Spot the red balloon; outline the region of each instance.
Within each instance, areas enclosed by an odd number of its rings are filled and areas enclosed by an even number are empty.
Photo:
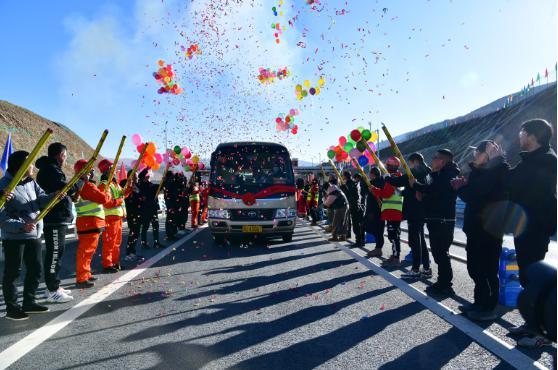
[[[355,129],[356,130],[352,130],[350,134],[351,139],[352,139],[356,142],[360,141],[361,139],[361,134],[359,130]]]
[[[276,118],[276,123],[281,123],[281,118],[279,117]]]
[[[342,136],[340,137],[339,138],[339,144],[342,148],[344,146],[347,141],[346,137]]]
[[[137,145],[137,149],[138,153],[141,153],[142,152],[144,147],[145,147],[146,143],[144,143],[140,144],[138,147]]]

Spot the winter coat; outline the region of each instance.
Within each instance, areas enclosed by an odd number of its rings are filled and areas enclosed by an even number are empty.
[[[506,197],[504,180],[509,169],[509,165],[503,157],[496,157],[491,160],[485,165],[481,167],[476,167],[471,163],[469,165],[471,169],[467,183],[458,190],[458,195],[466,204],[464,215],[463,231],[467,234],[480,230],[490,231],[492,235],[498,238],[502,238],[504,232],[503,228],[502,215],[497,212],[497,208],[501,206]]]
[[[557,216],[557,210],[556,205],[557,201],[556,194],[557,172],[556,168],[557,164],[556,152],[549,147],[543,147],[531,152],[520,152],[521,162],[509,171],[506,182],[510,200],[522,207],[525,211],[527,218],[527,229],[539,230],[550,236],[556,232]]]
[[[327,192],[327,196],[324,202],[324,206],[333,209],[338,209],[342,208],[347,207],[348,203],[347,199],[346,199],[345,195],[337,185],[330,184]]]
[[[365,231],[369,233],[373,233],[376,231],[375,227],[375,223],[381,220],[381,201],[365,186],[364,187],[366,195],[364,222]],[[378,188],[382,188],[385,182],[383,178],[379,177],[370,183],[374,186]]]
[[[38,239],[41,237],[43,228],[43,220],[39,221],[34,229],[29,232],[24,231],[23,227],[28,223],[32,222],[38,215],[43,207],[44,208],[56,194],[47,195],[43,190],[32,178],[27,177],[18,184],[13,191],[14,198],[5,203],[4,207],[0,211],[0,223],[1,235],[3,240],[17,240]],[[0,180],[0,190],[4,190],[13,178],[12,173],[6,172],[5,176]]]
[[[358,184],[351,180],[349,180],[339,187],[345,195],[347,199],[350,211],[352,212],[361,210],[360,206],[361,204],[360,195],[359,191]]]
[[[376,198],[382,200],[382,202],[392,197],[399,190],[388,181],[387,180],[390,177],[400,177],[402,176],[400,172],[396,172],[386,177],[383,188],[378,188],[373,186],[372,190]],[[381,219],[387,221],[402,221],[403,217],[403,212],[398,210],[392,209],[386,209],[381,212]],[[401,201],[400,205],[403,206],[402,201]]]
[[[38,169],[36,180],[40,187],[48,194],[55,193],[62,189],[67,183],[66,176],[61,167],[56,159],[44,156],[37,160],[35,164]],[[66,225],[71,224],[73,220],[72,203],[71,196],[77,192],[83,185],[83,181],[79,181],[68,191],[68,195],[61,199],[45,217],[43,222],[47,225]]]
[[[414,183],[414,189],[419,192],[423,193],[423,197],[425,217],[425,221],[455,222],[455,210],[457,193],[451,185],[451,180],[460,175],[460,170],[455,162],[450,162],[439,171],[433,172],[426,176],[424,183],[418,182]]]
[[[404,198],[403,203],[403,218],[412,222],[424,222],[424,206],[423,202],[417,199],[417,191],[409,186],[409,182],[407,174],[403,174],[401,177],[391,176],[385,179],[394,186],[399,187],[405,187],[402,194]],[[411,172],[418,182],[424,183],[427,175],[431,173],[431,169],[428,166],[424,165],[420,167],[411,169]]]

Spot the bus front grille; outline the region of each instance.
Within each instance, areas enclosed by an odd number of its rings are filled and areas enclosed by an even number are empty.
[[[229,211],[231,212],[230,219],[232,221],[246,221],[244,220],[253,221],[266,221],[273,220],[274,216],[274,209],[233,209]]]

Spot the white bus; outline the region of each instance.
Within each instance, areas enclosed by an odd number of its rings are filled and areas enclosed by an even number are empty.
[[[233,142],[219,144],[211,157],[210,188],[208,202],[208,223],[214,240],[221,244],[225,238],[233,236],[260,236],[266,238],[281,237],[286,242],[291,241],[296,222],[296,191],[290,154],[284,146],[276,143],[254,142]]]

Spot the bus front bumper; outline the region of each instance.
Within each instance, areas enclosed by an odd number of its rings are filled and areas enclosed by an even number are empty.
[[[272,221],[234,221],[223,219],[208,219],[208,223],[210,230],[213,235],[231,236],[252,235],[260,235],[268,237],[276,236],[280,236],[293,233],[296,225],[296,217],[275,219]]]

